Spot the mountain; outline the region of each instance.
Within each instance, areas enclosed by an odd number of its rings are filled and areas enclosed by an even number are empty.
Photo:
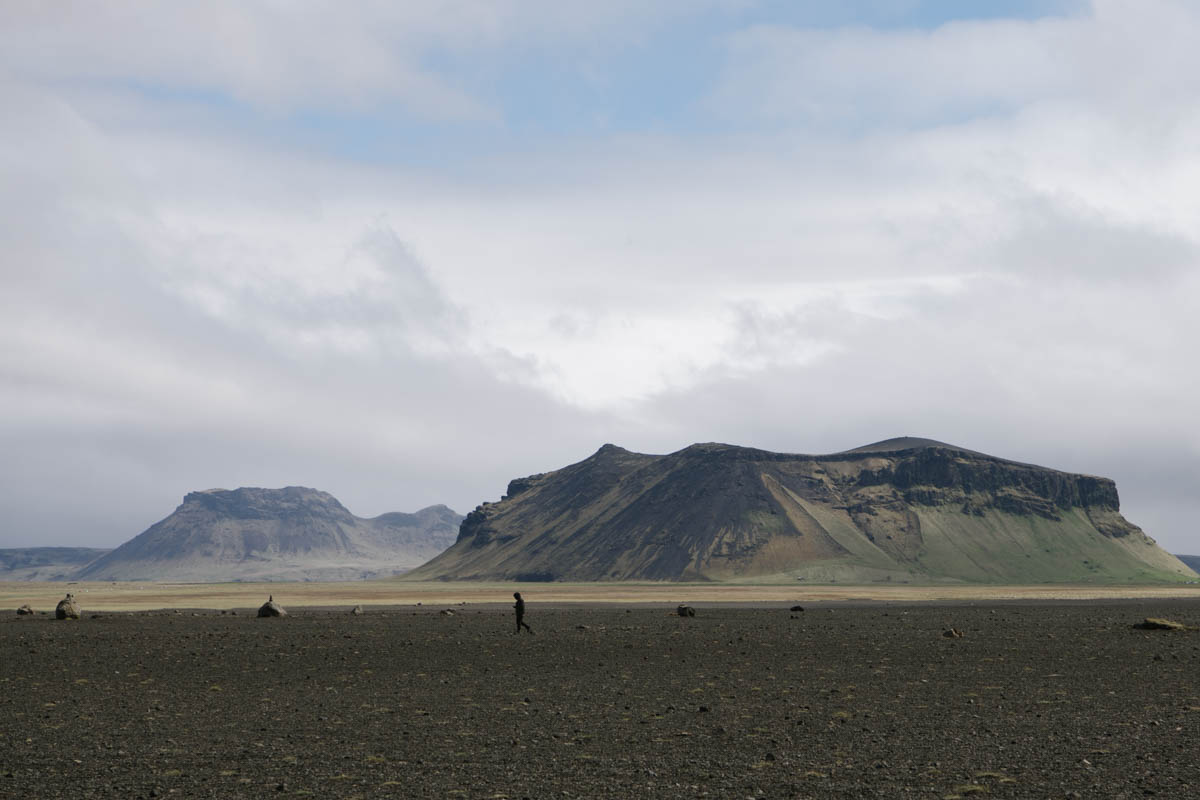
[[[462,516],[439,504],[414,513],[389,513],[370,519],[357,518],[330,494],[305,487],[289,487],[281,489],[241,488],[234,490],[216,489],[189,493],[174,513],[74,574],[76,580],[149,580],[187,582],[282,580],[348,580],[397,574],[417,566],[452,544]]]
[[[645,455],[607,444],[588,459],[556,471],[513,480],[501,502],[480,505],[464,519],[455,545],[405,578],[436,579],[603,581],[664,580],[859,582],[1135,582],[1192,580],[1198,576],[1120,515],[1116,486],[1111,479],[1067,473],[999,458],[928,439],[904,437],[829,455],[791,455],[720,444],[697,444],[668,455]]]
[[[62,547],[37,547],[33,548],[22,548],[0,549],[0,581],[61,581],[69,579],[88,563],[111,551],[105,549]]]

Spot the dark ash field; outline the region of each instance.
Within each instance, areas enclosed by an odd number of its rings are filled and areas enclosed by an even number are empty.
[[[814,797],[1182,798],[1200,796],[1200,633],[1135,631],[1130,625],[1149,615],[1200,624],[1200,603],[1192,600],[1056,604],[810,606],[795,615],[783,607],[699,607],[693,619],[660,607],[540,607],[530,592],[528,620],[537,635],[513,636],[511,611],[502,607],[396,608],[351,617],[346,611],[293,609],[288,619],[255,619],[252,612],[114,613],[59,623],[46,616],[0,619],[0,798],[178,797],[752,798]],[[948,626],[964,631],[963,638],[943,638]]]

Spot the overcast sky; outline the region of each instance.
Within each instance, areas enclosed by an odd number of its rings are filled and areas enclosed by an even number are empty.
[[[191,489],[305,485],[329,491],[360,517],[445,503],[461,513],[502,494],[509,479],[578,462],[607,442],[656,454],[711,440],[787,452],[828,453],[899,435],[925,436],[1014,459],[1115,478],[1126,516],[1174,553],[1200,553],[1200,378],[1200,4],[1183,0],[1020,1],[458,0],[439,3],[312,2],[298,15],[273,2],[6,2],[0,28],[0,546],[118,545],[170,513]]]

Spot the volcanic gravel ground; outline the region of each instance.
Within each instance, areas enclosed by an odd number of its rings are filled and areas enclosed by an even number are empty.
[[[1200,797],[1200,633],[1135,631],[1130,625],[1148,615],[1200,623],[1200,604],[1186,601],[1061,605],[811,607],[807,609],[700,607],[695,618],[679,618],[672,609],[539,607],[532,592],[527,618],[537,635],[513,635],[511,611],[458,607],[452,616],[427,608],[349,613],[299,609],[283,620],[201,613],[111,614],[60,623],[45,616],[0,619],[0,796],[6,798],[179,797],[655,797],[1179,797]],[[966,633],[962,639],[942,637],[950,625]]]

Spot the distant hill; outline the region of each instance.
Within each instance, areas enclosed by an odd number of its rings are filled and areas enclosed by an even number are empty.
[[[1194,555],[1175,555],[1179,560],[1194,571],[1200,572],[1200,556]]]
[[[414,579],[541,580],[586,581],[667,580],[857,582],[993,582],[997,583],[1182,581],[1198,576],[1120,515],[1116,486],[1110,479],[1068,473],[1002,459],[936,441],[904,437],[824,456],[783,454],[721,444],[698,444],[668,455],[645,455],[607,444],[586,460],[561,469],[512,481],[500,503],[485,503],[466,516],[454,546],[405,577]]]
[[[62,547],[37,547],[31,548],[0,549],[0,581],[59,581],[68,580],[83,567],[110,551],[105,549]]]
[[[305,487],[289,487],[281,489],[241,488],[234,490],[217,489],[189,493],[175,512],[126,543],[77,570],[72,578],[82,580],[209,582],[277,580],[349,580],[399,574],[426,561],[453,543],[462,516],[439,504],[414,513],[389,513],[368,520],[354,516],[330,494]]]

